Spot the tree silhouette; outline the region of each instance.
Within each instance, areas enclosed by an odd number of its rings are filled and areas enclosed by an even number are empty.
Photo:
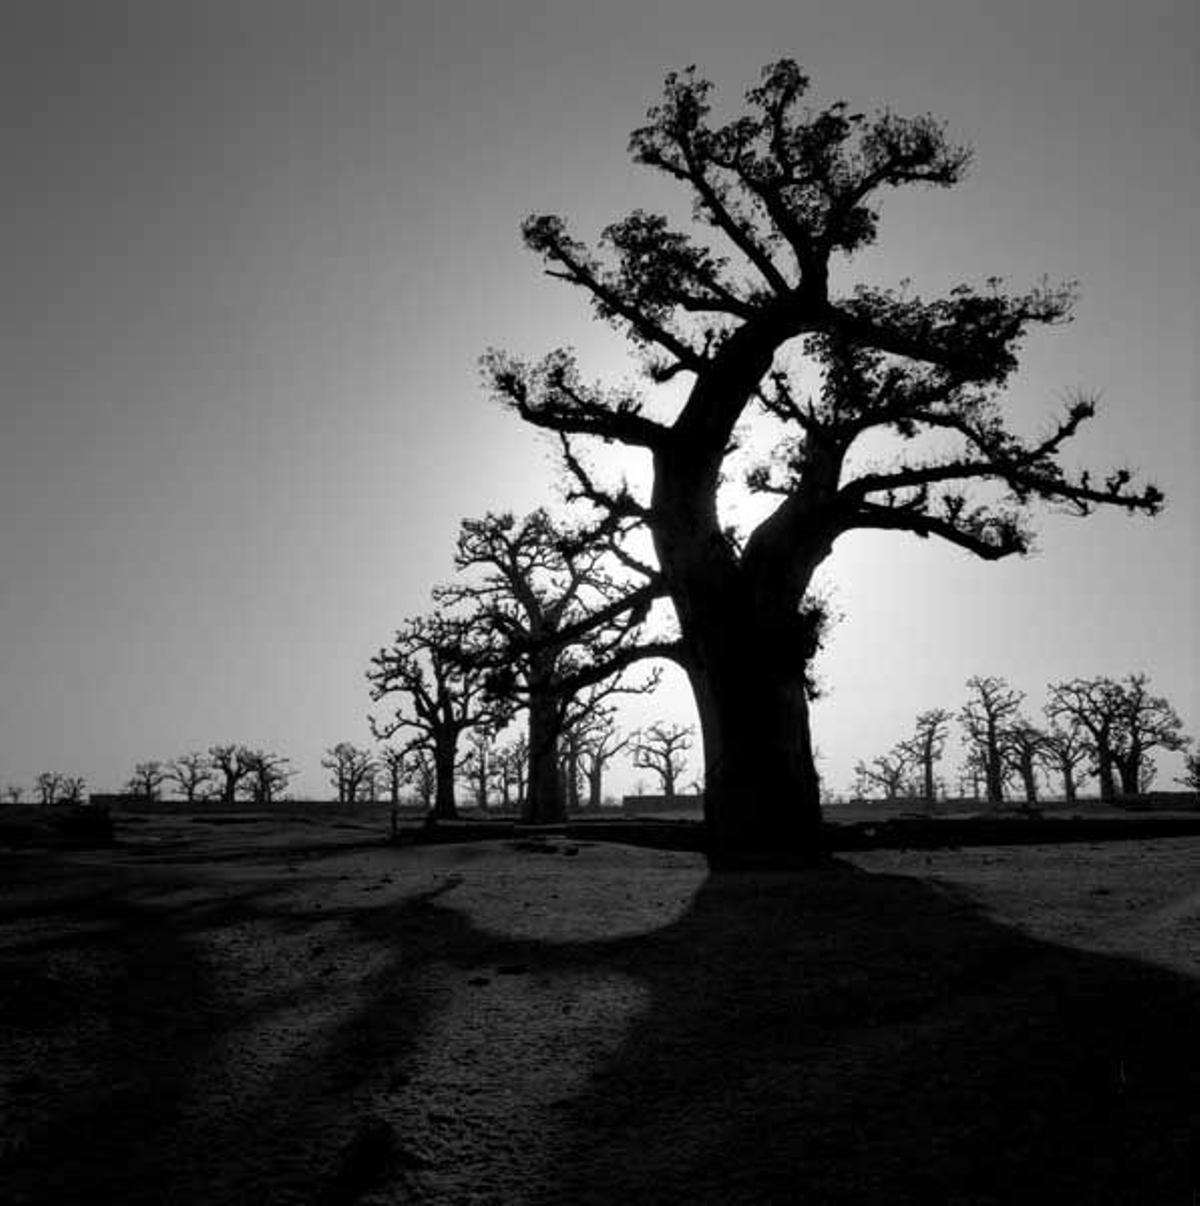
[[[864,791],[872,784],[881,787],[887,800],[895,800],[905,792],[906,777],[913,764],[913,759],[907,743],[900,743],[885,755],[875,757],[869,765],[862,761],[855,764],[855,771],[860,789]]]
[[[1185,767],[1183,775],[1175,780],[1186,788],[1194,792],[1200,792],[1200,753],[1188,753],[1185,758]]]
[[[243,745],[228,743],[209,747],[208,753],[214,773],[220,777],[219,792],[222,802],[228,806],[235,801],[239,787],[245,779],[253,773],[253,752]]]
[[[16,804],[22,801],[24,794],[24,788],[19,784],[6,784],[0,796],[5,802]]]
[[[385,745],[380,748],[377,762],[387,785],[390,803],[394,805],[399,804],[401,787],[408,781],[408,755],[404,749],[396,746]]]
[[[1012,690],[1003,678],[974,676],[967,680],[967,687],[973,694],[958,715],[969,745],[976,753],[983,771],[986,799],[993,804],[1004,801],[1006,734],[1020,707],[1025,694]]]
[[[256,804],[269,805],[277,801],[289,782],[298,772],[289,768],[287,758],[267,751],[243,749],[242,753],[247,772],[241,786],[244,794]]]
[[[1078,722],[1068,716],[1065,721],[1052,723],[1050,727],[1044,734],[1038,756],[1043,766],[1050,772],[1058,775],[1061,780],[1064,799],[1070,804],[1077,800],[1077,768],[1086,763],[1091,756],[1086,732]]]
[[[590,811],[598,811],[602,805],[603,795],[603,778],[605,768],[617,754],[628,748],[634,739],[634,733],[621,734],[616,725],[612,710],[605,709],[596,713],[575,731],[578,737],[580,770],[587,787],[586,807]]]
[[[126,784],[126,790],[131,796],[144,801],[154,801],[159,798],[163,785],[171,779],[169,769],[160,761],[153,760],[137,763],[133,775]]]
[[[188,803],[194,803],[199,799],[204,798],[206,788],[215,778],[212,763],[208,755],[193,751],[181,755],[167,764],[166,771],[167,778],[176,785]]]
[[[635,768],[651,770],[658,776],[663,794],[667,800],[675,799],[677,782],[685,772],[687,751],[692,747],[694,731],[693,727],[676,724],[658,723],[638,732],[634,737],[632,761]]]
[[[932,803],[936,797],[936,785],[935,768],[943,754],[951,713],[944,709],[932,709],[918,714],[913,737],[902,743],[901,747],[913,766],[920,770],[922,795],[927,802]]]
[[[359,748],[349,742],[340,742],[327,750],[320,765],[331,772],[331,782],[337,793],[338,804],[354,804],[369,793],[369,784],[373,779],[377,766],[371,751]]]
[[[1154,773],[1153,764],[1146,759],[1152,749],[1176,751],[1184,749],[1189,740],[1182,735],[1183,722],[1165,697],[1150,695],[1148,675],[1144,674],[1130,674],[1119,687],[1120,701],[1115,758],[1123,796],[1136,796],[1148,788]]]
[[[376,739],[385,740],[404,730],[412,734],[403,747],[408,754],[427,753],[431,759],[434,778],[433,818],[444,820],[456,817],[455,776],[459,768],[458,742],[469,729],[497,724],[504,716],[503,706],[488,696],[484,688],[485,668],[465,664],[459,655],[467,632],[462,622],[444,616],[411,618],[398,630],[391,646],[377,652],[367,673],[374,703],[395,695],[401,699],[390,721],[368,718]]]
[[[467,738],[468,750],[462,762],[462,771],[470,788],[473,806],[484,813],[488,807],[490,790],[494,774],[492,763],[493,745],[491,734],[485,729],[479,728],[471,732]]]
[[[436,601],[467,619],[467,637],[460,646],[460,657],[488,671],[487,684],[494,695],[527,711],[530,767],[523,819],[539,823],[557,822],[566,816],[567,802],[560,762],[560,744],[565,735],[612,695],[650,690],[657,679],[629,685],[621,676],[620,659],[638,635],[646,607],[627,605],[626,589],[614,575],[614,555],[603,541],[576,541],[541,508],[519,520],[510,513],[489,513],[482,519],[465,519],[460,529],[454,564],[463,578],[434,590]]]
[[[1037,770],[1046,747],[1046,734],[1026,719],[1018,715],[1001,733],[1002,755],[1009,769],[1019,778],[1024,791],[1026,805],[1031,808],[1036,807],[1038,800]]]
[[[50,805],[58,801],[63,790],[66,780],[65,776],[57,772],[41,772],[35,780],[35,790],[42,805]]]
[[[815,850],[820,844],[819,782],[813,759],[808,704],[812,661],[821,643],[824,609],[810,594],[814,574],[844,533],[867,528],[936,537],[988,561],[1028,551],[1030,505],[1044,501],[1085,515],[1101,504],[1154,513],[1162,501],[1154,486],[1136,489],[1123,468],[1101,477],[1064,470],[1058,454],[1095,410],[1092,399],[1077,397],[1046,433],[1027,440],[1007,429],[999,397],[1017,365],[1016,350],[1029,328],[1067,321],[1074,298],[1071,286],[1008,294],[996,278],[927,301],[907,288],[858,287],[840,296],[832,284],[832,265],[875,241],[880,193],[905,185],[948,187],[962,180],[971,158],[933,118],[853,114],[842,101],[817,110],[802,107],[810,80],[787,58],[765,68],[743,114],[722,125],[710,121],[709,84],[692,69],[667,76],[663,99],[629,140],[633,160],[668,176],[692,201],[696,238],[640,208],[603,230],[598,254],[573,237],[557,215],[533,215],[522,226],[525,244],[546,261],[548,273],[589,296],[597,316],[626,333],[653,383],[683,380],[687,393],[672,422],[651,417],[637,391],[588,385],[568,352],[554,351],[536,365],[493,350],[482,363],[495,396],[528,423],[557,432],[575,494],[597,508],[597,536],[643,525],[652,536],[658,564],[643,588],[671,597],[681,638],[669,650],[690,678],[700,718],[706,766],[706,817],[714,850]],[[740,423],[752,414],[775,428],[774,454],[746,478],[775,508],[742,540],[721,525],[717,493]],[[655,472],[649,500],[597,481],[574,445],[592,437],[646,451]],[[887,468],[848,473],[852,450],[883,432],[909,450]],[[980,482],[993,485],[986,501],[971,501],[968,491]],[[805,361],[820,383],[811,390],[800,373]]]
[[[81,776],[63,776],[60,782],[59,794],[58,798],[59,802],[78,805],[83,803],[86,785],[85,779]]]

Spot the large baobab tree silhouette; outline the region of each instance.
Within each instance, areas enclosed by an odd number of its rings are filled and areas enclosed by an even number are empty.
[[[831,268],[875,242],[881,194],[906,186],[949,187],[961,181],[972,157],[933,118],[854,114],[842,103],[805,108],[809,79],[787,58],[767,67],[740,115],[720,125],[711,119],[710,85],[692,69],[667,76],[663,99],[630,138],[633,160],[667,176],[692,203],[693,233],[641,208],[604,229],[596,252],[574,237],[558,215],[533,215],[523,225],[524,240],[555,276],[589,297],[597,316],[628,335],[652,382],[683,384],[682,401],[670,422],[650,415],[639,392],[586,383],[570,352],[556,350],[535,364],[494,350],[482,362],[494,395],[530,424],[558,433],[573,493],[596,508],[595,534],[608,539],[638,524],[649,530],[657,559],[646,584],[673,602],[680,636],[669,651],[690,678],[700,720],[706,768],[705,810],[713,852],[816,851],[820,845],[820,799],[809,722],[810,670],[821,643],[824,609],[811,593],[814,574],[844,534],[866,528],[935,537],[988,561],[1023,553],[1030,548],[1029,509],[1041,501],[1087,514],[1101,505],[1154,513],[1163,498],[1154,486],[1135,487],[1125,469],[1098,475],[1064,469],[1058,455],[1094,411],[1092,400],[1078,396],[1044,434],[1026,440],[1007,427],[1000,401],[1027,331],[1067,320],[1074,300],[1071,286],[1010,293],[995,279],[927,300],[904,286],[836,291]],[[749,473],[748,485],[774,507],[742,540],[718,520],[717,492],[740,423],[753,415],[777,428],[773,454]],[[644,451],[654,468],[650,497],[600,480],[577,444],[593,439]],[[879,434],[894,437],[901,451],[888,467],[854,470],[851,454]],[[972,500],[970,490],[981,483],[990,491]]]

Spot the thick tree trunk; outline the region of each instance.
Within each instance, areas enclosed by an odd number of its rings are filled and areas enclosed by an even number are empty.
[[[434,752],[435,772],[435,789],[432,816],[434,820],[447,820],[456,819],[458,815],[455,796],[455,767],[457,755],[456,744],[440,743]]]
[[[698,706],[705,760],[705,818],[713,864],[735,863],[744,856],[780,856],[813,860],[821,853],[821,814],[818,779],[813,758],[808,709],[802,672],[781,681],[776,666],[755,657],[751,641],[725,644],[724,655],[689,671]]]
[[[1061,768],[1061,772],[1063,780],[1064,798],[1069,803],[1074,803],[1077,798],[1076,786],[1072,767],[1064,763]]]
[[[565,798],[559,764],[558,746],[559,726],[557,708],[553,699],[542,699],[531,693],[529,712],[529,783],[522,816],[524,822],[534,824],[554,824],[566,819]]]

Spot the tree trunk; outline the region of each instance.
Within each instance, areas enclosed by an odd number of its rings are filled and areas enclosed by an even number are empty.
[[[558,748],[559,723],[556,704],[552,698],[544,699],[531,692],[529,708],[529,780],[522,818],[525,823],[550,824],[561,822],[566,818],[565,799],[559,765]]]
[[[777,666],[753,656],[753,652],[724,641],[722,654],[689,671],[698,706],[705,761],[705,817],[713,865],[736,863],[741,856],[781,855],[815,860],[821,852],[821,814],[818,779],[812,752],[808,707],[802,672],[781,681]]]
[[[603,763],[599,758],[590,766],[587,773],[588,791],[588,809],[593,812],[598,812],[602,806]]]
[[[1073,773],[1073,769],[1069,764],[1064,763],[1061,768],[1065,800],[1069,803],[1075,803],[1077,796],[1076,787]]]
[[[458,817],[455,795],[455,766],[457,758],[457,743],[439,742],[434,752],[435,774],[435,789],[432,816],[434,820],[452,820]]]

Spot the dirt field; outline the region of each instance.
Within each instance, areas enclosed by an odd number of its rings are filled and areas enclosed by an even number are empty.
[[[0,1201],[13,1204],[556,1203],[1181,1203],[1192,1202],[1200,1109],[1200,839],[852,856],[814,873],[742,872],[710,877],[699,855],[563,840],[387,848],[369,828],[205,823],[162,817],[123,826],[115,851],[0,854]]]

